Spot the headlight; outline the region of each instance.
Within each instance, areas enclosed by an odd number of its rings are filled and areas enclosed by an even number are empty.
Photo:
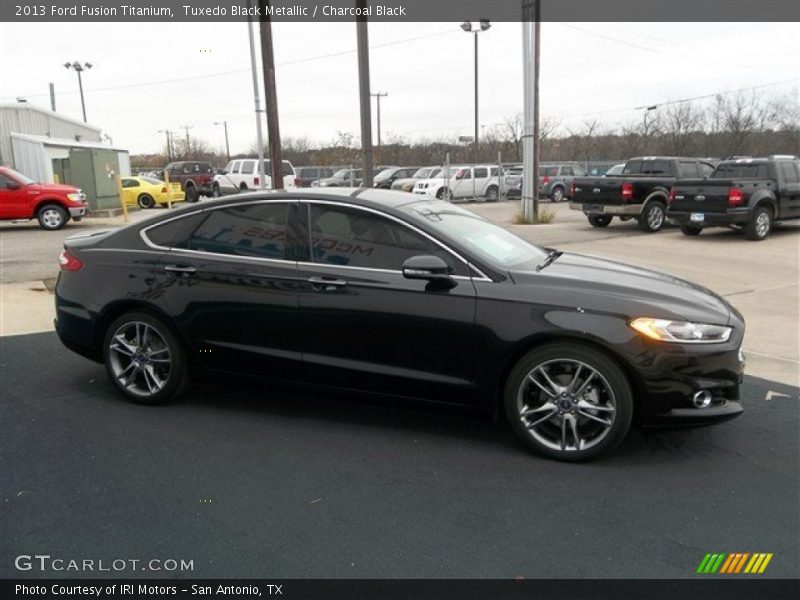
[[[724,326],[648,318],[636,318],[629,323],[632,328],[649,338],[665,342],[684,343],[719,343],[727,341],[731,335],[732,328]]]
[[[67,194],[67,198],[72,201],[75,202],[81,202],[83,199],[83,195],[80,191],[75,193],[71,193]]]

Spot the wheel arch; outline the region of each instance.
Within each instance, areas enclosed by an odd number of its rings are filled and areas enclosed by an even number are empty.
[[[153,304],[144,301],[126,299],[113,302],[104,308],[99,315],[95,333],[94,346],[101,361],[103,356],[103,343],[107,331],[111,324],[119,317],[128,312],[139,311],[150,315],[164,322],[171,332],[180,342],[184,348],[188,362],[191,366],[195,365],[195,354],[191,351],[192,347],[189,341],[183,334],[171,316],[163,309]]]
[[[751,213],[761,206],[768,206],[772,211],[774,221],[779,218],[778,204],[775,197],[770,193],[765,190],[760,193],[753,194],[750,201],[750,211]]]
[[[562,342],[572,343],[601,353],[620,367],[631,387],[633,398],[633,422],[636,422],[639,412],[639,405],[645,388],[644,383],[638,375],[632,365],[617,352],[601,339],[583,332],[571,331],[534,334],[518,342],[509,353],[503,365],[496,388],[492,409],[495,418],[502,413],[504,390],[508,376],[519,361],[528,353],[547,344]]]
[[[69,210],[65,202],[61,199],[57,197],[53,196],[48,196],[37,199],[33,212],[34,217],[38,216],[39,211],[46,205],[54,204],[58,206],[67,212],[67,216],[69,219]]]

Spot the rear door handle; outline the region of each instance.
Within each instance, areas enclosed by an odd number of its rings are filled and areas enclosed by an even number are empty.
[[[196,268],[191,266],[171,265],[167,265],[163,267],[165,271],[186,277],[192,276],[197,272]]]
[[[347,285],[347,281],[338,278],[313,276],[308,279],[314,289],[318,291],[323,291],[343,287]]]

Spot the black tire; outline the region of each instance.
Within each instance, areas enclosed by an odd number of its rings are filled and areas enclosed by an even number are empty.
[[[551,189],[550,195],[550,200],[555,203],[564,201],[567,198],[565,193],[565,189],[561,186],[556,186]]]
[[[187,202],[196,203],[199,199],[199,194],[197,190],[194,185],[190,184],[185,187],[185,197]]]
[[[53,231],[63,228],[69,220],[69,215],[64,208],[57,204],[45,204],[37,210],[37,219],[41,228],[46,230]]]
[[[680,225],[680,230],[683,235],[691,237],[695,237],[699,235],[702,231],[704,227],[695,226],[686,224]]]
[[[218,183],[214,183],[212,187],[212,195],[214,198],[218,198],[222,196],[219,184]]]
[[[155,204],[154,198],[150,195],[146,193],[143,193],[138,196],[137,201],[138,206],[143,209],[147,209],[154,208],[156,203]]]
[[[633,412],[633,397],[631,387],[622,369],[611,357],[591,346],[569,341],[548,343],[532,350],[519,360],[507,378],[503,396],[505,414],[511,427],[522,442],[531,450],[549,458],[573,462],[588,460],[609,452],[622,441],[630,428]],[[571,396],[545,393],[528,378],[535,371],[541,377],[538,367],[543,367],[553,382],[568,387],[579,365],[581,374],[595,372],[589,382],[579,378],[575,383],[581,404],[574,404]],[[575,371],[559,371],[559,366],[574,365]],[[606,421],[607,425],[598,425],[598,420],[585,416],[587,413]],[[574,435],[570,422],[576,422]],[[552,432],[556,441],[547,438]],[[528,419],[537,419],[539,423],[531,423]],[[583,433],[588,434],[586,441],[581,438]],[[523,415],[523,410],[531,414]]]
[[[242,182],[239,188],[240,192],[246,192],[248,191],[248,187],[246,183]]]
[[[587,215],[587,219],[592,226],[598,228],[604,228],[608,226],[612,221],[613,217],[609,215]]]
[[[441,200],[445,198],[446,188],[443,187],[438,190],[436,194],[436,198]]]
[[[666,223],[666,206],[663,200],[658,197],[646,201],[644,209],[638,220],[638,226],[640,230],[649,233],[654,233],[660,231]]]
[[[499,198],[499,190],[497,186],[492,185],[487,188],[485,195],[485,202],[497,202]]]
[[[168,326],[164,322],[148,313],[140,311],[132,311],[119,317],[112,322],[106,331],[103,342],[103,356],[107,374],[114,385],[127,400],[137,403],[150,405],[161,404],[177,398],[187,388],[189,381],[188,366],[183,346]],[[115,336],[131,326],[138,328],[140,323],[146,325],[155,331],[164,345],[158,344],[153,351],[156,338],[151,332],[149,346],[142,345],[141,352],[135,356],[152,354],[151,360],[158,360],[160,364],[145,364],[164,376],[163,385],[156,392],[148,393],[140,388],[150,385],[144,371],[134,367],[132,377],[127,377],[129,384],[124,386],[120,379],[119,371],[134,362],[133,356],[126,364],[126,355],[119,350],[112,350],[111,346]],[[169,359],[168,371],[164,375],[163,356]],[[129,347],[116,342],[117,347],[129,352]],[[151,383],[157,381],[150,376]],[[162,351],[165,346],[167,352]]]
[[[773,212],[771,207],[767,205],[758,205],[752,212],[750,218],[745,226],[745,235],[748,240],[755,241],[761,241],[767,238],[772,230],[774,217]]]

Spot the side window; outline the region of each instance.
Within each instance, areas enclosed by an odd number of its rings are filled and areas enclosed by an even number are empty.
[[[491,176],[493,177],[498,175],[498,167],[493,167],[490,171]]]
[[[284,259],[286,255],[287,241],[286,225],[288,203],[258,203],[244,206],[237,206],[214,210],[209,213],[207,218],[192,234],[189,240],[189,249],[222,254],[274,259]]]
[[[5,176],[1,174],[0,175],[0,189],[9,189],[13,186],[10,185],[11,181],[10,179]]]
[[[133,179],[128,179],[126,178],[121,180],[121,184],[123,188],[128,188],[139,187],[139,182]]]
[[[462,169],[457,169],[456,175],[456,179],[461,180],[467,180],[472,179],[472,174],[471,169]]]
[[[207,215],[202,212],[196,212],[190,215],[169,221],[151,228],[145,232],[145,236],[149,239],[152,244],[163,247],[188,248],[188,240],[189,236],[203,221]]]
[[[241,168],[240,173],[243,174],[253,174],[255,171],[256,161],[248,160],[244,160],[241,164]],[[270,171],[266,170],[267,174]]]
[[[310,214],[311,232],[312,260],[318,263],[356,267],[400,271],[405,260],[413,256],[431,254],[441,257],[453,270],[454,274],[467,275],[466,266],[428,238],[399,223],[376,214],[362,210],[324,205],[312,205]]]
[[[575,167],[574,168],[574,175],[577,176],[582,177],[587,175],[583,168],[577,166]]]
[[[240,161],[233,161],[231,164],[229,169],[227,169],[227,172],[233,174],[233,173],[237,173],[240,166]]]
[[[565,166],[561,168],[561,175],[564,176],[573,176],[574,174],[573,167],[569,166]]]
[[[477,179],[482,178],[486,178],[488,175],[488,169],[484,167],[477,167],[479,168],[475,168],[475,178]]]
[[[793,163],[789,162],[783,162],[779,164],[782,177],[783,181],[788,184],[794,183],[798,183],[798,174]]]
[[[678,166],[678,170],[677,177],[680,179],[694,179],[698,177],[697,164],[693,161],[679,161]]]
[[[706,163],[698,163],[700,173],[700,177],[705,178],[709,178],[713,172],[715,168],[711,165]]]

